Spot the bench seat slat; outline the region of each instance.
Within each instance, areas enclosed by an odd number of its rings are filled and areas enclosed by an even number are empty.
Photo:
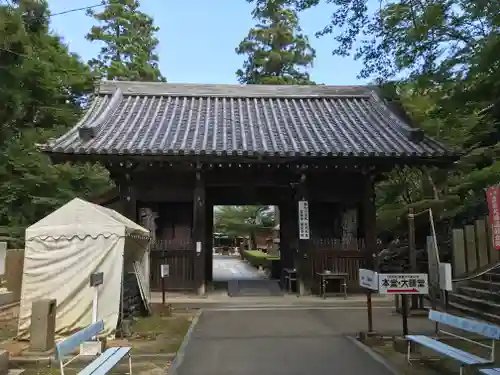
[[[434,310],[429,310],[429,320],[433,321],[457,328],[466,331],[470,333],[475,333],[489,338],[493,340],[500,340],[500,327],[492,324],[462,317],[457,316],[447,313]]]
[[[442,342],[426,336],[420,335],[408,335],[407,339],[429,348],[435,351],[450,357],[465,364],[469,364],[486,363],[490,361],[475,355],[454,347],[446,344]]]
[[[108,349],[91,363],[82,370],[78,375],[96,375],[105,374],[109,372],[118,362],[130,352],[131,347],[116,347]]]
[[[103,353],[97,357],[87,366],[79,372],[79,375],[82,375],[87,374],[85,375],[91,374],[103,363],[116,352],[119,348],[118,347],[114,347],[108,349]]]
[[[487,375],[500,375],[500,368],[495,368],[493,369],[485,369],[477,370],[481,373]]]

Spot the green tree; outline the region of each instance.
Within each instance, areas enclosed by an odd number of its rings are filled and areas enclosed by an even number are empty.
[[[2,87],[0,91],[0,122],[3,128],[1,137],[7,140],[17,135],[19,131],[30,128],[53,128],[59,124],[71,122],[78,118],[73,109],[80,107],[85,99],[85,94],[91,92],[93,82],[88,67],[80,62],[78,57],[71,55],[57,36],[50,35],[48,29],[48,6],[45,1],[24,0],[16,2],[18,7],[0,6],[0,79]]]
[[[93,10],[88,10],[88,14],[98,21],[99,25],[92,27],[86,37],[90,42],[98,41],[104,44],[100,51],[99,56],[89,62],[92,68],[108,80],[155,81],[166,81],[159,70],[159,59],[156,51],[159,41],[155,35],[159,28],[155,26],[152,18],[139,10],[140,4],[138,0],[110,0],[102,12],[97,12]]]
[[[214,228],[216,232],[225,234],[229,236],[249,236],[252,245],[256,244],[255,235],[263,230],[273,228],[274,226],[274,211],[268,206],[223,206],[217,208],[214,212]]]
[[[332,21],[318,32],[318,36],[333,34],[335,43],[333,54],[344,56],[352,54],[364,63],[359,77],[375,79],[387,87],[387,80],[398,79],[388,96],[392,101],[395,96],[414,121],[428,133],[464,154],[450,170],[407,170],[392,172],[379,187],[378,214],[383,227],[389,229],[395,222],[396,212],[403,212],[410,206],[422,208],[435,207],[439,219],[454,225],[461,224],[485,213],[486,209],[484,188],[499,182],[500,120],[500,55],[496,52],[500,47],[500,3],[492,2],[433,0],[412,1],[402,0],[384,0],[374,7],[366,0],[332,0]],[[316,5],[323,0],[296,0],[296,5],[303,9]]]
[[[107,173],[97,166],[52,165],[47,157],[37,150],[36,145],[60,134],[76,123],[92,90],[93,77],[88,66],[81,61],[79,57],[70,53],[59,37],[50,33],[47,2],[38,0],[20,0],[9,6],[0,6],[0,123],[2,127],[0,146],[2,150],[0,156],[0,236],[9,240],[10,246],[19,246],[22,242],[25,227],[35,222],[75,196],[88,197],[101,192],[109,186]]]
[[[248,34],[236,49],[237,55],[247,55],[243,68],[236,72],[239,82],[245,84],[313,84],[306,69],[311,67],[316,53],[309,43],[308,38],[301,31],[299,24],[297,13],[287,0],[271,0],[261,1],[256,1],[256,6],[252,13],[253,18],[258,22],[256,26],[250,30]]]

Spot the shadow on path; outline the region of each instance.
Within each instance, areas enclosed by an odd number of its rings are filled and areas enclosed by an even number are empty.
[[[278,311],[204,311],[184,352],[183,361],[177,369],[177,375],[276,375],[280,374],[295,375],[310,375],[334,373],[349,375],[392,375],[392,372],[347,338],[345,334],[353,334],[363,329],[366,319],[364,311],[332,310],[282,310]]]

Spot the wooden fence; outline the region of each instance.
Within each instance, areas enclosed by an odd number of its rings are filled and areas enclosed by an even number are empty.
[[[309,263],[309,277],[313,283],[312,288],[315,292],[319,285],[319,279],[316,273],[328,270],[333,272],[348,273],[348,291],[353,292],[360,290],[359,281],[359,269],[365,267],[367,256],[364,239],[353,238],[347,241],[338,239],[317,239],[313,238],[310,241],[311,250],[310,248],[311,261]]]
[[[162,286],[162,282],[160,270],[162,264],[168,264],[170,273],[168,278],[165,279],[165,286],[167,291],[189,291],[195,289],[195,270],[196,254],[193,243],[189,240],[172,240],[168,241],[164,240],[158,240],[151,244],[150,249],[151,279],[150,283],[152,291],[161,291]]]
[[[486,268],[489,265],[497,263],[500,259],[498,250],[493,247],[492,234],[492,229],[487,217],[474,221],[474,224],[468,225],[461,229],[453,229],[452,242],[453,273],[455,277],[461,277],[472,274]]]

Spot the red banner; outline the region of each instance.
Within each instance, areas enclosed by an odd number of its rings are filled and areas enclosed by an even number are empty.
[[[492,237],[493,245],[495,249],[500,250],[500,187],[490,187],[486,192],[489,211],[489,219],[492,230]]]

